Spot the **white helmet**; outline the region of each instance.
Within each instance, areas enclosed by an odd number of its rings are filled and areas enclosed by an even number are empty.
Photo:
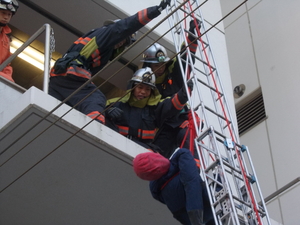
[[[156,89],[155,82],[155,76],[152,71],[151,68],[147,67],[143,68],[142,68],[136,71],[133,76],[129,82],[129,87],[132,88],[135,83],[140,83],[148,85],[152,88]]]
[[[167,55],[167,53],[164,47],[157,43],[155,43],[149,47],[143,54],[143,60],[141,60],[142,62],[151,63],[157,63],[166,62],[170,60],[170,59]]]
[[[0,0],[0,9],[8,10],[12,12],[13,14],[13,16],[16,12],[19,6],[18,2],[16,1],[18,0]]]

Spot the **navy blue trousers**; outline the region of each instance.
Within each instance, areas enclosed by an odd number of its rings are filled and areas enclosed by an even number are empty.
[[[181,149],[170,159],[171,165],[170,170],[173,170],[175,172],[175,176],[171,176],[171,173],[166,174],[161,178],[159,180],[150,182],[150,190],[152,191],[152,195],[158,200],[167,205],[168,209],[172,212],[174,218],[181,222],[182,224],[189,225],[191,224],[187,213],[188,211],[197,210],[203,210],[204,214],[204,218],[203,219],[205,223],[212,222],[214,225],[212,212],[207,191],[204,183],[202,180],[195,162],[193,157],[188,149]],[[163,184],[165,186],[157,185],[163,180],[168,180],[169,181]]]
[[[102,113],[105,107],[106,103],[106,97],[94,84],[90,83],[83,87],[80,91],[70,98],[66,103],[67,104],[72,107],[75,106],[75,109],[87,115],[92,112],[98,111]],[[65,100],[68,97],[81,86],[87,81],[87,79],[79,77],[72,75],[65,76],[50,77],[49,88],[49,94],[54,97],[61,101]],[[96,89],[97,90],[88,97],[84,101],[81,100]],[[78,102],[82,101],[81,103]]]

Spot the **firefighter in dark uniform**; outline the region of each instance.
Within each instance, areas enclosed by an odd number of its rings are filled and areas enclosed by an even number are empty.
[[[183,75],[182,77],[180,65],[176,56],[172,61],[167,55],[167,53],[164,47],[157,43],[155,43],[146,50],[143,55],[143,67],[150,67],[155,74],[156,78],[156,86],[162,96],[162,99],[173,96],[179,90],[184,86]],[[165,122],[162,127],[160,127],[158,132],[153,143],[159,146],[162,150],[161,154],[168,158],[170,157],[173,152],[176,148],[181,146],[190,149],[189,139],[188,135],[185,140],[183,146],[182,144],[189,124],[188,121],[188,109],[189,108],[185,107],[181,114],[177,118],[173,118]],[[195,21],[191,19],[190,23],[189,34],[187,40],[188,45],[189,43],[189,48],[192,54],[195,54],[198,46],[194,35],[196,26],[195,25]],[[181,55],[184,63],[186,54]],[[198,28],[200,27],[200,21],[196,20]],[[185,47],[183,43],[182,48],[182,52]],[[193,61],[194,59],[193,55],[192,57]]]
[[[150,181],[150,190],[153,198],[166,205],[172,213],[174,218],[178,220],[181,224],[188,225],[213,225],[215,224],[206,187],[200,175],[193,157],[188,149],[183,148],[175,150],[175,151],[169,160],[157,153],[150,152],[138,154],[133,161],[133,167],[135,172],[141,179]]]
[[[161,101],[161,96],[157,90],[155,84],[155,76],[150,68],[146,67],[136,71],[128,84],[128,89],[130,90],[126,96],[122,98],[114,98],[107,101],[106,121],[106,125],[116,131],[146,148],[150,148],[154,151],[158,150],[150,143],[152,142],[156,132],[156,128],[162,125],[165,120],[174,116],[175,116],[181,112],[187,100],[185,88],[181,88],[173,97]]]
[[[126,46],[130,45],[132,41],[132,34],[144,26],[153,19],[157,17],[166,6],[170,4],[170,0],[162,0],[159,6],[154,6],[140,11],[134,15],[127,18],[105,23],[103,27],[92,30],[74,42],[67,52],[55,64],[50,73],[49,94],[61,101],[65,99],[85,83],[89,79],[105,66],[108,62],[114,58],[124,50]],[[105,123],[105,118],[102,112],[105,107],[106,99],[103,93],[99,90],[96,91],[83,101],[76,106],[75,105],[92,92],[97,87],[93,84],[89,83],[68,100],[67,104],[74,107],[78,110],[94,119],[95,117],[100,123]]]

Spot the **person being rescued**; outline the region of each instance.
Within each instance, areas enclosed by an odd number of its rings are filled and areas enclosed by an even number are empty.
[[[188,99],[186,92],[185,87],[181,88],[172,98],[168,98],[162,101],[161,102],[161,97],[155,85],[155,76],[150,68],[146,67],[136,71],[131,79],[128,83],[128,93],[122,98],[119,97],[108,100],[106,110],[106,125],[112,129],[146,148],[149,148],[156,152],[156,146],[152,145],[152,142],[155,136],[156,129],[162,125],[166,119],[174,117],[180,113]]]
[[[213,225],[215,224],[207,190],[205,184],[202,180],[195,162],[194,158],[189,150],[184,148],[178,148],[169,159],[166,158],[158,153],[150,152],[152,151],[138,154],[133,160],[133,167],[134,171],[138,177],[144,180],[150,181],[149,185],[151,193],[154,199],[166,205],[171,212],[174,218],[184,225]]]

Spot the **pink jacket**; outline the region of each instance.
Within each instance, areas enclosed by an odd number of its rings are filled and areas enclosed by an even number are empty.
[[[6,26],[2,28],[2,32],[0,34],[0,64],[1,64],[11,55],[10,50],[10,40],[7,34],[11,33],[11,29],[7,26]],[[15,81],[12,78],[12,74],[13,70],[11,66],[9,65],[5,67],[1,72],[0,70],[0,76],[4,77],[9,80],[13,82]]]

